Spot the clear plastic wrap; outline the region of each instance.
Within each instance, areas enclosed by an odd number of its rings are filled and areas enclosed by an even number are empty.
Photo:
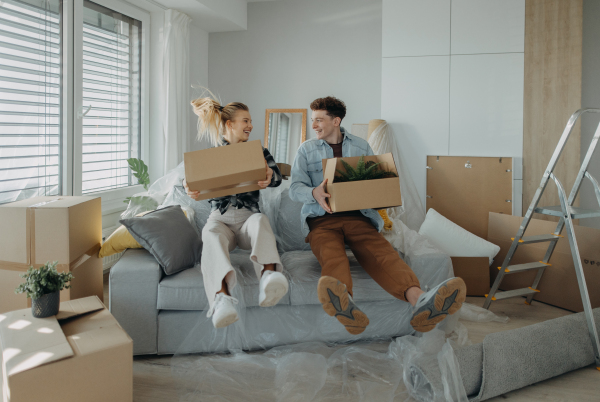
[[[285,274],[290,284],[290,290],[277,307],[258,308],[258,282],[247,251],[235,250],[229,256],[238,276],[238,285],[230,291],[238,301],[239,321],[223,329],[214,329],[210,318],[206,316],[207,302],[199,266],[162,279],[166,289],[178,289],[170,301],[169,293],[159,286],[158,352],[173,354],[172,374],[181,384],[180,401],[402,401],[415,399],[440,401],[465,400],[458,366],[451,348],[469,343],[466,328],[458,320],[459,314],[449,317],[434,331],[423,336],[415,336],[410,323],[412,307],[388,294],[368,276],[348,250],[355,302],[369,316],[370,324],[362,335],[352,336],[333,318],[324,313],[316,295],[316,284],[320,276],[320,267],[300,229],[300,204],[290,201],[286,187],[261,190],[260,209],[270,220],[278,245]],[[416,273],[423,287],[433,287],[453,274],[450,259],[395,216],[394,230],[385,235]],[[160,201],[160,206],[181,205],[201,233],[210,212],[208,201],[192,201],[180,186],[184,167],[180,166],[153,184],[146,195]],[[485,321],[495,319],[491,312],[464,304],[467,318]],[[424,367],[434,367],[425,375],[415,375]],[[224,352],[228,355],[201,355]]]
[[[369,137],[369,143],[375,154],[392,153],[395,161],[400,183],[403,206],[386,209],[391,220],[395,218],[399,219],[412,230],[418,230],[425,219],[425,210],[418,194],[417,190],[405,164],[402,155],[399,145],[390,126],[384,122],[377,127]]]
[[[156,209],[163,203],[166,197],[173,189],[177,184],[181,185],[184,175],[184,165],[182,161],[177,167],[171,170],[165,175],[155,181],[148,189],[148,191],[134,194],[130,200],[127,208],[121,215],[121,220],[135,216],[140,213]]]

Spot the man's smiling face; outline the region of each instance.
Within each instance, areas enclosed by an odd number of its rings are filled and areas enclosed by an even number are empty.
[[[315,132],[317,138],[322,139],[330,137],[334,132],[336,128],[340,126],[341,119],[337,118],[333,118],[328,115],[326,110],[312,110],[312,128]]]

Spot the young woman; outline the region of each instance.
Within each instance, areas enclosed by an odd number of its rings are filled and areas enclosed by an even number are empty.
[[[240,194],[210,199],[211,213],[202,232],[203,247],[201,265],[206,293],[210,306],[207,316],[212,316],[213,325],[218,328],[227,326],[240,319],[234,305],[239,302],[230,293],[237,283],[236,273],[230,261],[229,252],[238,247],[251,251],[250,259],[253,263],[256,274],[260,281],[259,304],[262,307],[274,306],[288,292],[288,281],[282,273],[282,265],[277,251],[275,238],[268,218],[259,211],[259,190]],[[253,127],[248,107],[244,103],[235,102],[222,106],[214,98],[202,97],[191,102],[195,112],[199,117],[199,138],[208,137],[214,146],[224,146],[247,141]],[[273,158],[267,149],[263,148],[266,170],[266,179],[257,183],[262,188],[279,186],[283,178]],[[195,200],[199,197],[199,191],[191,191],[184,179],[184,186],[189,196]]]

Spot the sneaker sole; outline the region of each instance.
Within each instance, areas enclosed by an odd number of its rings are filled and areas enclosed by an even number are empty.
[[[236,312],[235,314],[230,314],[224,317],[220,320],[218,322],[214,323],[214,327],[217,329],[226,327],[234,323],[239,320],[239,316]]]
[[[283,284],[279,283],[275,283],[265,287],[265,299],[258,305],[261,307],[270,307],[275,306],[288,291],[287,287]]]
[[[456,313],[462,307],[462,303],[466,300],[466,286],[463,280],[459,278],[454,278],[445,285],[439,288],[434,300],[434,306],[440,313],[431,318],[432,311],[423,311],[415,316],[410,323],[413,328],[419,332],[428,332],[435,328],[435,326],[445,319],[449,315]]]
[[[350,334],[357,335],[363,332],[369,324],[369,321],[365,313],[364,313],[354,306],[350,306],[349,297],[346,286],[336,279],[332,277],[324,276],[319,279],[317,291],[319,300],[322,304],[323,309],[328,315],[333,316],[343,325]]]

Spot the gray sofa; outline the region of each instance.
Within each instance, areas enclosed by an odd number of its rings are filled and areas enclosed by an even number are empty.
[[[258,307],[258,281],[254,274],[248,251],[237,249],[231,253],[231,260],[238,273],[238,284],[233,294],[239,299],[240,321],[226,328],[215,330],[210,319],[205,316],[208,306],[199,265],[174,275],[166,276],[153,256],[144,249],[129,249],[111,269],[109,281],[109,306],[112,313],[134,341],[134,354],[159,354],[192,353],[263,349],[285,344],[314,341],[341,342],[406,335],[413,332],[409,323],[411,316],[411,306],[390,296],[362,270],[350,250],[346,250],[350,261],[354,287],[354,300],[369,317],[371,323],[361,335],[350,335],[338,322],[323,311],[316,295],[317,282],[320,276],[320,267],[300,231],[300,211],[302,204],[289,200],[287,189],[268,189],[263,191],[261,209],[269,218],[277,239],[285,274],[290,282],[289,292],[276,306],[268,308]],[[412,268],[423,286],[433,287],[453,274],[449,256],[434,249],[420,247],[402,257]],[[194,209],[196,226],[200,233],[209,212],[207,201],[193,202],[184,196],[181,188],[175,187],[170,195],[171,202],[178,200]]]

